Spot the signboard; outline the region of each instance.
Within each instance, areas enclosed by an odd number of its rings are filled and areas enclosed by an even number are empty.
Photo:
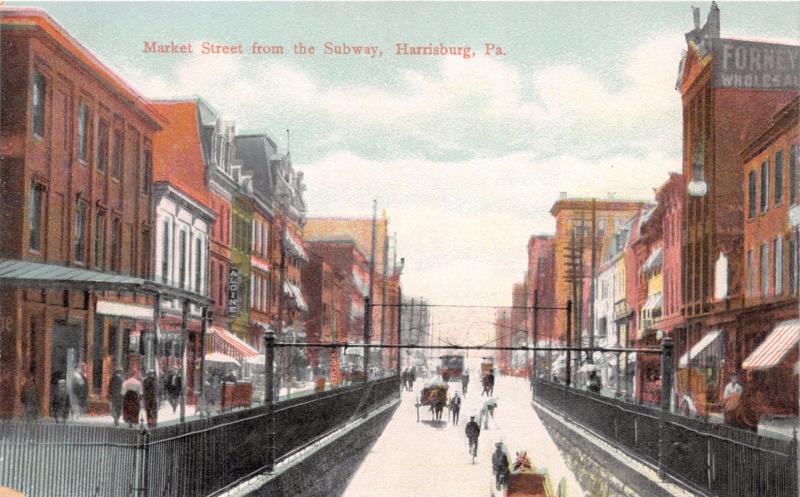
[[[800,89],[800,46],[775,44],[729,39],[715,39],[714,44],[713,70],[714,78],[713,85],[717,88],[734,88],[768,90],[785,90]]]
[[[231,266],[229,269],[227,299],[227,311],[229,316],[233,316],[238,314],[239,310],[240,284],[239,271],[237,267]]]

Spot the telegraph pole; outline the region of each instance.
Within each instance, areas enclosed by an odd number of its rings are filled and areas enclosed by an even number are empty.
[[[595,344],[595,313],[596,277],[596,241],[597,237],[596,226],[596,199],[592,197],[591,224],[591,232],[592,236],[591,241],[591,272],[590,293],[589,300],[590,304],[589,331],[589,346],[590,350],[588,359],[588,363],[593,364],[594,360],[593,355],[593,351]]]

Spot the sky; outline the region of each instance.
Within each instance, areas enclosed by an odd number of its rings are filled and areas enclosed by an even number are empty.
[[[652,199],[654,190],[681,166],[681,103],[675,84],[685,33],[693,28],[691,2],[388,3],[190,3],[62,2],[33,4],[44,9],[86,47],[146,97],[165,98],[200,95],[241,132],[266,132],[286,151],[286,129],[290,129],[292,163],[305,174],[308,216],[370,216],[373,197],[387,211],[400,255],[407,259],[402,279],[404,295],[421,296],[436,304],[511,305],[512,284],[525,278],[527,239],[532,235],[555,231],[549,209],[562,191],[568,195]],[[800,37],[800,3],[720,3],[722,37],[799,43]],[[446,339],[476,343],[493,334],[493,309],[433,309],[434,330]],[[144,41],[192,43],[197,52],[202,42],[244,45],[245,55],[143,54]],[[476,56],[396,56],[396,44],[470,46]],[[324,55],[324,43],[378,46],[383,56]],[[284,46],[285,54],[249,54],[251,43]],[[295,55],[294,44],[317,47],[317,55]],[[504,55],[484,55],[484,43],[502,47]],[[699,2],[703,23],[711,2]]]

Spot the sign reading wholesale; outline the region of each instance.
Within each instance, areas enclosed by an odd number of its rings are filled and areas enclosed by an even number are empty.
[[[239,271],[237,267],[231,266],[229,270],[227,298],[228,296],[228,315],[231,316],[238,314],[239,302]]]
[[[713,43],[714,55],[713,59],[714,87],[721,88],[745,88],[763,90],[783,90],[800,89],[800,46],[775,44],[729,39],[715,39]]]

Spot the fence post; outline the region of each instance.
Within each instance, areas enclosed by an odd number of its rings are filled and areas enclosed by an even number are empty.
[[[138,449],[137,447],[139,466],[137,480],[138,478],[137,493],[138,497],[147,497],[149,494],[149,457],[150,433],[147,424],[140,418],[140,429],[138,439]]]
[[[659,437],[658,468],[659,476],[663,481],[666,477],[666,464],[668,445],[666,430],[666,413],[670,410],[672,391],[672,369],[673,341],[671,337],[666,336],[662,338],[661,371],[661,407],[659,423]]]
[[[265,347],[265,401],[267,408],[267,461],[266,466],[267,472],[271,473],[274,469],[275,461],[275,434],[274,369],[274,358],[276,333],[271,329],[266,329],[264,333]]]

